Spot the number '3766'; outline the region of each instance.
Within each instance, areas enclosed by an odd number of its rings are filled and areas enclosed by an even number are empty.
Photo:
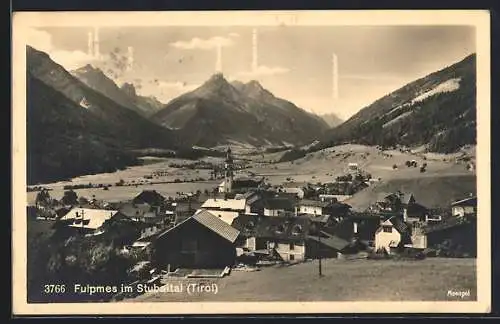
[[[44,293],[51,294],[56,293],[64,293],[66,290],[66,288],[64,284],[47,284],[45,285],[44,286]]]

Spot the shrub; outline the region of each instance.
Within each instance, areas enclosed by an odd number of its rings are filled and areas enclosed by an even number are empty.
[[[397,169],[398,168],[396,164],[395,163],[392,167],[393,169]]]

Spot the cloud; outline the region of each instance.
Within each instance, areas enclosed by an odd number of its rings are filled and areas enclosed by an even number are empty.
[[[240,73],[241,76],[251,77],[268,76],[282,74],[287,73],[291,70],[290,69],[283,67],[278,67],[280,66],[271,67],[265,66],[261,65],[263,66],[258,66],[255,70],[251,71],[245,71]]]
[[[188,41],[179,41],[169,44],[175,48],[184,49],[200,49],[207,50],[216,48],[218,46],[225,47],[232,46],[234,43],[233,39],[229,37],[217,36],[206,39],[203,39],[196,37]],[[234,34],[232,37],[236,37],[237,33],[232,33],[229,35]]]
[[[93,57],[82,51],[78,50],[67,50],[57,49],[54,45],[52,39],[52,35],[48,32],[32,28],[30,28],[27,37],[27,44],[38,50],[45,52],[57,63],[61,65],[68,70],[72,70],[80,67],[86,64],[97,61],[97,58]]]

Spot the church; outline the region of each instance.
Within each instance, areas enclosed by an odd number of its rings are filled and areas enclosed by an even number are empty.
[[[261,188],[264,183],[264,178],[256,178],[242,177],[234,178],[234,171],[235,169],[234,164],[234,160],[232,156],[232,152],[229,146],[226,152],[226,157],[224,163],[224,181],[219,184],[218,189],[219,193],[231,194],[244,193],[252,190],[256,190]]]

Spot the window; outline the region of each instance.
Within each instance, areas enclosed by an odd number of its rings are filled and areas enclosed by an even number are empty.
[[[392,226],[383,226],[383,231],[387,233],[392,233]]]
[[[294,255],[292,254],[289,255],[289,260],[292,261],[294,261]]]
[[[282,224],[278,226],[275,231],[278,234],[280,234],[284,232],[285,230],[285,228],[283,224]]]
[[[298,235],[302,233],[302,226],[298,224],[296,225],[295,225],[292,231],[293,236],[294,235]]]
[[[295,247],[294,243],[290,243],[290,248],[288,249],[293,250],[295,249]]]

